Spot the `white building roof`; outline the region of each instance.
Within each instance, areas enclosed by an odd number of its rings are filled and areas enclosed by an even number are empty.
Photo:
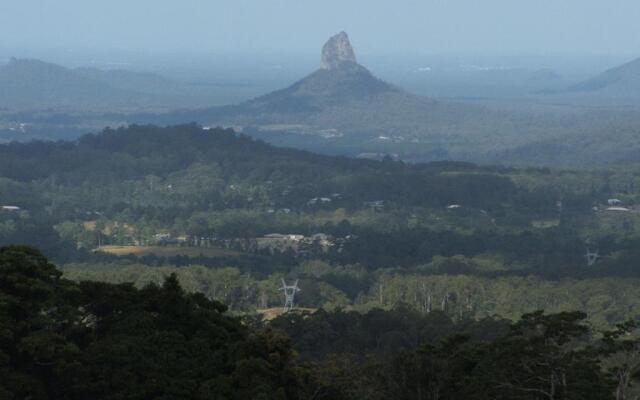
[[[626,212],[631,211],[627,208],[623,207],[610,207],[605,210],[610,211]]]

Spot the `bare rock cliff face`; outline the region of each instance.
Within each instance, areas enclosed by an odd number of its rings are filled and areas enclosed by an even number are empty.
[[[340,32],[340,33],[331,37],[323,47],[321,57],[321,68],[329,70],[338,68],[345,63],[357,63],[354,51],[350,43],[348,36],[345,32]]]

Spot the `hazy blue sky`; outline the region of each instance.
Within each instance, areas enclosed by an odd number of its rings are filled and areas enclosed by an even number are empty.
[[[24,0],[0,0],[0,48],[83,48],[216,51],[235,49],[241,52],[316,52],[329,35],[341,30],[348,31],[358,51],[366,53],[412,52],[417,53],[468,52],[548,54],[555,53],[640,54],[640,0],[336,0]]]

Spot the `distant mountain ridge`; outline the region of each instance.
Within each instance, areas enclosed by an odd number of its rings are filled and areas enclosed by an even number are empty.
[[[210,128],[217,126],[228,127],[279,146],[292,147],[328,154],[367,158],[384,158],[388,156],[410,162],[452,160],[494,163],[579,166],[624,163],[637,158],[637,136],[640,112],[633,108],[596,110],[587,107],[572,109],[549,107],[505,107],[496,103],[437,101],[432,98],[413,94],[380,79],[359,63],[346,33],[339,33],[328,40],[322,48],[317,70],[287,87],[234,105],[212,106],[223,102],[195,102],[192,93],[184,92],[167,106],[165,89],[175,83],[156,75],[127,71],[105,71],[92,68],[70,69],[33,60],[14,60],[6,66],[0,66],[0,112],[6,116],[0,122],[0,141],[71,138],[102,127],[129,124],[173,125],[194,122]],[[620,103],[634,104],[631,96],[640,94],[640,80],[634,72],[640,61],[609,71],[607,79],[590,87],[605,87],[590,93],[553,92],[560,99],[615,98],[616,93],[628,93],[628,98],[620,96]],[[2,106],[32,102],[39,100],[41,109],[13,111]],[[541,79],[549,79],[550,71],[543,71]],[[211,93],[211,87],[201,88]]]
[[[537,138],[544,138],[556,133],[551,125],[556,122],[543,119],[535,126],[531,124],[532,114],[498,110],[477,104],[437,101],[429,97],[412,94],[380,79],[359,63],[346,33],[342,32],[331,37],[322,48],[319,68],[307,76],[287,87],[235,105],[194,110],[183,110],[162,114],[136,116],[129,121],[140,124],[149,123],[167,125],[194,122],[207,126],[230,127],[281,146],[290,146],[316,151],[362,157],[378,158],[390,154],[408,161],[474,160],[496,152],[496,146],[509,148],[522,145],[523,139],[518,134],[525,129]]]

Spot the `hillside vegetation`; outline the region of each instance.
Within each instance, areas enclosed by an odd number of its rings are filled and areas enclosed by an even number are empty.
[[[539,308],[556,311],[583,310],[597,326],[606,326],[637,316],[639,236],[638,175],[633,169],[592,172],[480,167],[466,163],[406,164],[389,159],[373,161],[315,155],[297,150],[277,148],[227,130],[185,125],[166,128],[136,126],[89,135],[75,142],[12,144],[0,146],[0,198],[7,209],[0,210],[0,244],[24,243],[37,246],[61,264],[69,278],[138,283],[160,282],[165,274],[176,271],[190,291],[201,292],[228,304],[236,312],[281,306],[280,279],[301,279],[300,305],[311,308],[344,307],[364,311],[377,307],[391,308],[404,302],[423,312],[439,309],[454,318],[499,314],[513,318]],[[592,264],[587,262],[586,251],[599,253]],[[95,249],[129,249],[111,254]]]
[[[16,246],[0,248],[0,325],[4,337],[0,344],[0,395],[4,398],[136,399],[159,398],[184,399],[344,399],[455,400],[459,399],[538,400],[542,393],[553,393],[553,399],[607,400],[636,395],[632,377],[638,372],[636,324],[630,321],[605,332],[595,332],[585,321],[586,314],[574,311],[548,315],[541,311],[525,314],[515,323],[495,318],[453,320],[439,310],[425,314],[400,306],[390,311],[376,309],[364,314],[343,311],[307,313],[289,312],[266,323],[250,318],[242,320],[230,315],[224,305],[201,294],[187,294],[174,274],[157,284],[149,284],[138,290],[129,284],[77,283],[61,278],[61,272],[36,250]]]

